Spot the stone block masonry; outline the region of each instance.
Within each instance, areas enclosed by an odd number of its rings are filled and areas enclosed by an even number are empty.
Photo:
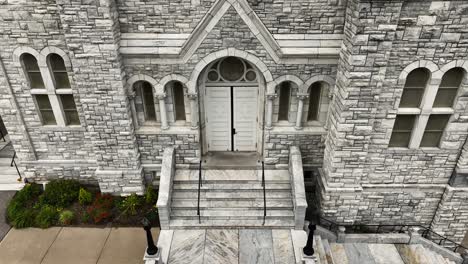
[[[444,72],[455,67],[468,67],[468,47],[466,27],[468,17],[466,1],[395,0],[391,1],[350,0],[346,1],[325,0],[283,1],[231,0],[226,2],[215,0],[150,0],[56,0],[24,1],[0,0],[0,112],[18,154],[20,164],[28,178],[39,182],[54,178],[76,178],[83,182],[98,184],[103,191],[119,194],[142,193],[145,178],[157,185],[164,148],[175,148],[174,163],[183,168],[199,161],[205,140],[203,130],[206,124],[194,117],[202,112],[203,97],[195,87],[203,82],[203,68],[223,56],[240,54],[263,74],[269,86],[263,91],[265,105],[270,94],[273,129],[262,132],[263,141],[258,151],[270,165],[288,166],[291,145],[300,147],[303,165],[313,169],[323,167],[317,180],[319,201],[323,215],[343,223],[409,223],[432,224],[433,228],[459,241],[467,227],[467,209],[464,204],[468,171],[467,147],[460,153],[468,133],[468,83],[466,77],[452,107],[453,113],[438,148],[388,148],[403,89],[405,75],[411,65],[430,68],[436,82]],[[42,55],[51,48],[61,50],[67,59],[67,70],[80,121],[80,126],[43,126],[19,57],[24,52]],[[299,88],[292,88],[288,120],[278,122],[279,100],[276,81],[292,80],[301,85],[314,78],[330,83],[330,99],[320,111],[321,120],[310,122],[304,117],[303,127],[296,127]],[[130,81],[140,76],[153,84],[157,122],[145,127],[134,127],[135,123],[144,121],[145,107],[142,99],[138,107],[140,120],[133,120]],[[190,91],[192,100],[185,96],[186,120],[174,120],[175,104],[170,91],[164,91],[162,81],[175,79],[184,83],[184,95]],[[161,111],[167,111],[169,130],[162,129]],[[142,39],[148,54],[135,52]],[[265,121],[260,117],[257,127],[262,127]],[[307,101],[302,112],[307,115]]]

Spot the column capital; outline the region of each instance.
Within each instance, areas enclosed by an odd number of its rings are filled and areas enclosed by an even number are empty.
[[[164,100],[166,98],[167,94],[166,93],[162,93],[160,94],[156,94],[156,97],[160,100]]]
[[[304,100],[308,98],[309,96],[309,94],[302,93],[298,93],[297,96],[298,99],[300,100]]]
[[[186,96],[191,100],[196,100],[198,98],[198,94],[196,93],[187,93]]]
[[[132,100],[136,97],[136,93],[134,92],[132,92],[128,94],[128,98],[131,100]]]
[[[279,96],[276,94],[267,94],[266,96],[268,100],[273,100]]]

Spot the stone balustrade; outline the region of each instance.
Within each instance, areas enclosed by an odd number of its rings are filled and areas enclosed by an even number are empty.
[[[302,161],[301,153],[298,147],[293,146],[290,148],[289,161],[289,173],[291,178],[291,182],[293,199],[294,210],[295,222],[295,229],[302,229],[304,225],[305,217],[307,206],[306,196],[304,184],[304,179]]]
[[[159,190],[159,194],[157,203],[158,211],[160,222],[160,226],[163,231],[169,229],[169,225],[171,202],[171,197],[173,180],[175,172],[175,151],[173,147],[169,147],[164,150],[162,165],[161,168],[161,172]]]

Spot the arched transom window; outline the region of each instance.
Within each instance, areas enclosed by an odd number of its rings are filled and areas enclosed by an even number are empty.
[[[207,76],[207,82],[257,82],[257,74],[253,67],[248,63],[238,58],[234,57],[227,57],[213,64],[208,71]]]

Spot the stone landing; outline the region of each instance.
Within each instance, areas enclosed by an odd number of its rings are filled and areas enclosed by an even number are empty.
[[[335,243],[322,238],[318,235],[314,236],[314,247],[315,253],[312,260],[303,261],[302,250],[306,243],[307,236],[305,231],[286,229],[191,229],[187,230],[162,230],[157,244],[161,252],[161,258],[164,264],[297,264],[301,263],[316,264],[456,264],[419,244],[379,244],[357,243]]]

